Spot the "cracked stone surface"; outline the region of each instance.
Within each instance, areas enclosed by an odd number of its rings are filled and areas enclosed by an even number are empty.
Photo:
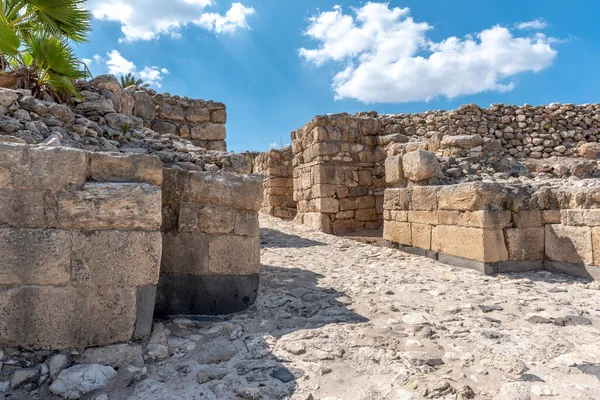
[[[144,346],[144,366],[121,368],[108,386],[85,397],[91,399],[175,400],[234,399],[342,400],[457,399],[600,399],[600,285],[546,272],[485,276],[473,271],[455,268],[393,249],[308,231],[303,227],[268,217],[262,217],[261,287],[257,303],[245,312],[223,317],[176,317],[155,323],[154,342]],[[43,386],[26,398],[46,398]]]

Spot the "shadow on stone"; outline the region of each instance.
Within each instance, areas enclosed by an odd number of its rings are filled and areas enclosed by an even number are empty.
[[[304,248],[318,246],[324,246],[325,244],[320,242],[308,239],[293,235],[289,235],[279,231],[267,228],[261,228],[261,247],[272,248],[284,248],[288,247],[293,248]]]

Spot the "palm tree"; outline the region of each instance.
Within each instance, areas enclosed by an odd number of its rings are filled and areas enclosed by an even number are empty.
[[[132,73],[128,73],[127,75],[121,76],[120,80],[120,84],[122,88],[126,88],[130,86],[135,86],[147,88],[149,85],[148,83],[144,83],[142,79],[136,79]]]
[[[71,42],[80,43],[85,42],[87,34],[90,30],[90,13],[83,8],[86,0],[0,0],[0,86],[7,87],[31,89],[33,94],[39,97],[49,95],[57,99],[67,99],[73,95],[79,96],[73,81],[86,77],[86,72],[82,70],[71,46]]]

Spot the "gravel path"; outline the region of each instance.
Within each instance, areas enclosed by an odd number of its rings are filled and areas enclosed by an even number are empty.
[[[108,398],[149,399],[328,399],[415,399],[428,398],[451,399],[600,399],[600,285],[544,272],[493,276],[484,276],[476,272],[454,268],[395,250],[305,230],[288,222],[261,216],[262,236],[261,290],[257,303],[246,312],[225,318],[175,319],[164,323],[172,356],[148,365],[146,379],[113,386]]]

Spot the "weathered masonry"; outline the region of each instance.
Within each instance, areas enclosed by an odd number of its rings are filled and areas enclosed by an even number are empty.
[[[258,292],[260,255],[260,236],[258,213],[262,197],[262,178],[257,175],[242,175],[227,173],[209,173],[166,168],[164,172],[163,209],[163,252],[156,308],[156,315],[199,314],[221,314],[239,311],[254,303]]]
[[[67,148],[40,147],[29,145],[0,143],[0,265],[0,343],[5,346],[52,349],[94,346],[147,337],[150,333],[161,254],[161,199],[162,165],[157,158],[148,156],[93,153]]]
[[[29,91],[0,89],[0,297],[0,346],[34,349],[63,349],[94,346],[148,338],[154,315],[193,314],[218,314],[239,311],[254,303],[258,292],[260,246],[258,213],[262,200],[262,178],[250,174],[251,162],[246,156],[225,152],[225,106],[220,103],[156,94],[153,90],[133,87],[122,90],[114,76],[101,76],[90,82],[77,82],[84,100],[75,100],[71,107],[33,98]]]
[[[273,149],[268,152],[259,154],[254,160],[253,172],[264,177],[263,183],[264,197],[261,209],[263,213],[284,219],[292,219],[296,216],[297,208],[294,198],[292,161],[293,157],[292,149],[289,147],[281,150]]]

